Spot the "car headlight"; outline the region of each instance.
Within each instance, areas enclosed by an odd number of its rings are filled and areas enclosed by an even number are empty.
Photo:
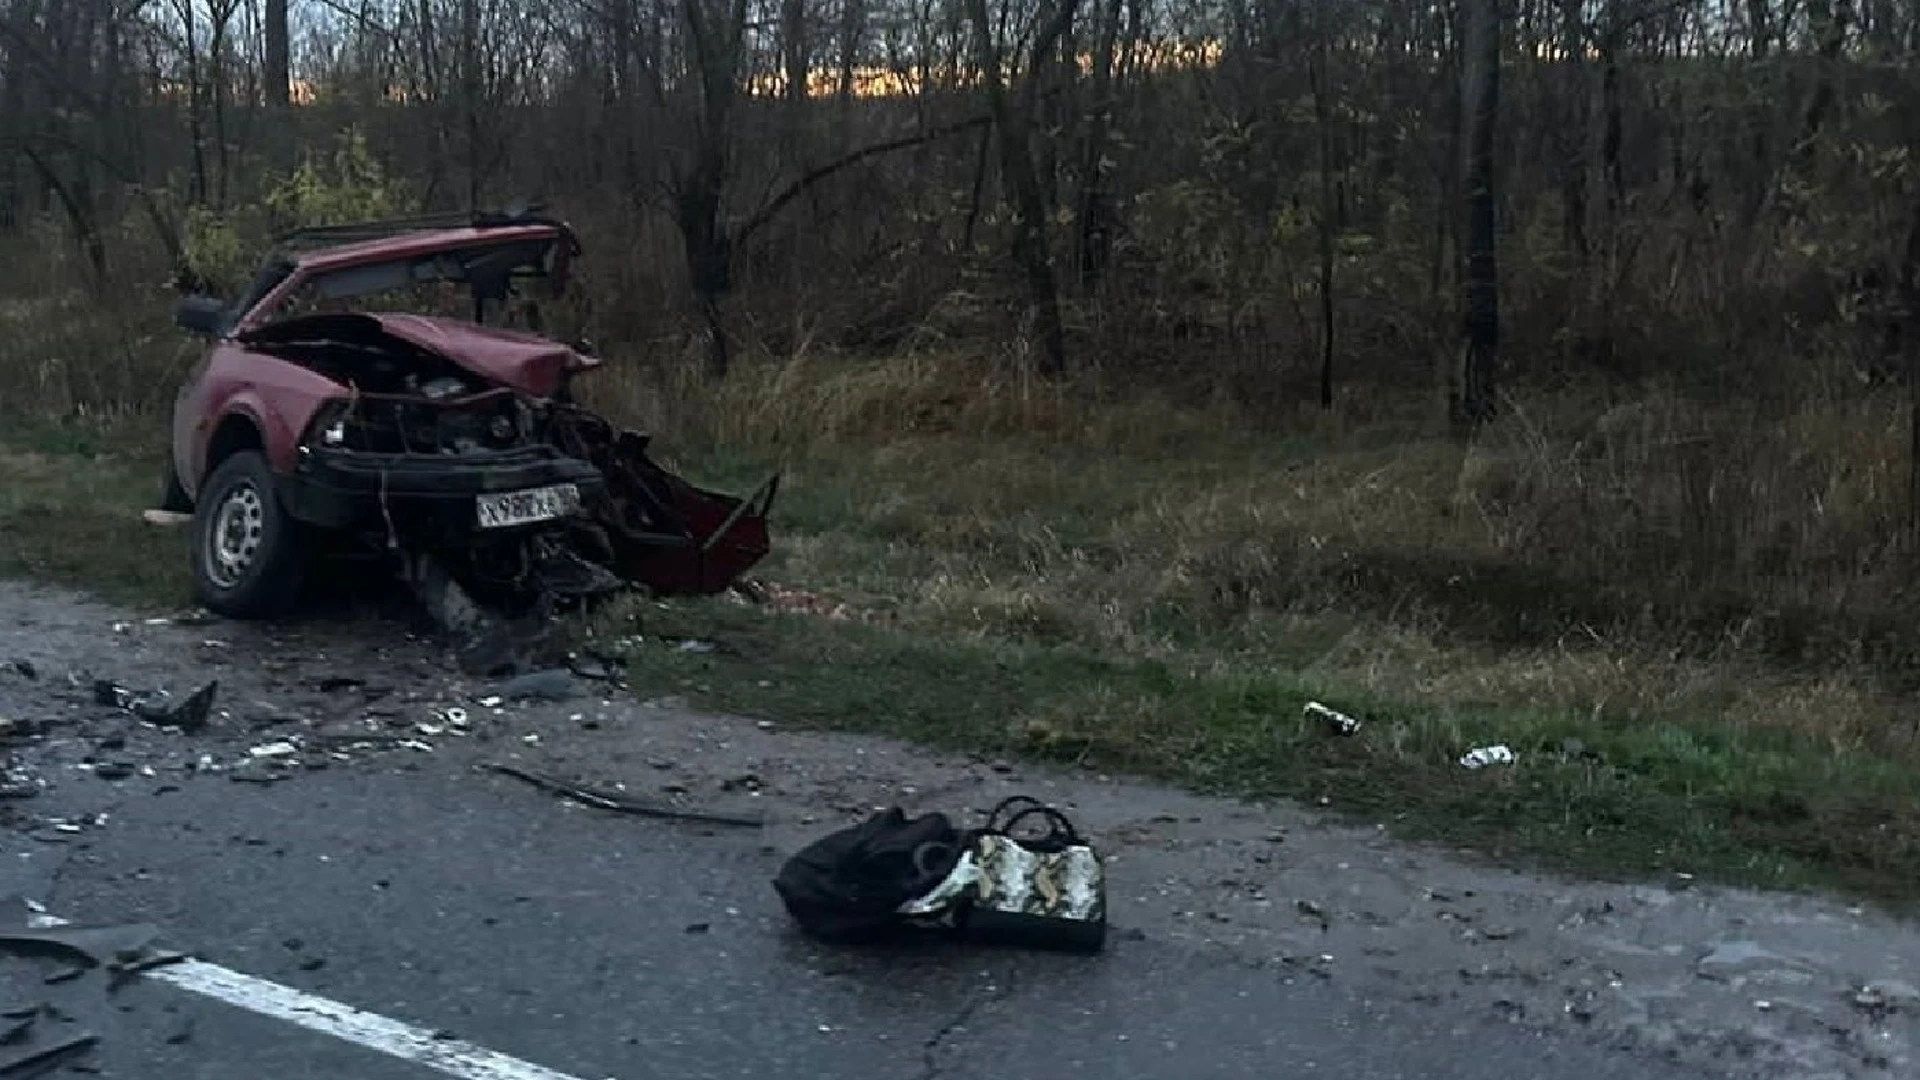
[[[349,403],[337,400],[324,403],[313,416],[301,441],[303,447],[339,448],[346,445],[348,431],[346,422]]]

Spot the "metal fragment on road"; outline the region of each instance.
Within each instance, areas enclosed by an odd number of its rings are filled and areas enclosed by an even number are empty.
[[[1303,708],[1305,719],[1326,723],[1337,735],[1348,736],[1356,734],[1362,726],[1362,720],[1334,709],[1317,701],[1309,701]]]
[[[518,779],[542,791],[598,808],[622,813],[676,820],[686,820],[700,823],[746,827],[763,827],[766,823],[763,818],[684,810],[641,803],[620,795],[562,781],[511,765],[492,763],[480,768]]]
[[[1490,746],[1475,748],[1458,760],[1462,767],[1475,770],[1492,765],[1508,765],[1515,762],[1516,756],[1510,748],[1502,744],[1498,744]]]

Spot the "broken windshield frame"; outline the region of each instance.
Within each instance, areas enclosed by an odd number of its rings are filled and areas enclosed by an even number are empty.
[[[482,321],[488,304],[503,304],[517,296],[516,282],[547,281],[546,297],[558,297],[565,287],[565,237],[519,238],[507,240],[477,241],[418,255],[380,260],[302,275],[297,265],[282,260],[263,269],[234,316],[254,328],[318,310],[359,310],[365,307],[351,302],[384,293],[415,293],[404,306],[422,309],[442,308],[438,313]],[[458,288],[467,311],[448,311],[444,294],[435,304],[434,289]]]

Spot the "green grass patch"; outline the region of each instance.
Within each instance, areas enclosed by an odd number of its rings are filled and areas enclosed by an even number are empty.
[[[1920,898],[1920,758],[1903,711],[1860,680],[1765,669],[1735,660],[1683,663],[1617,639],[1529,648],[1490,642],[1399,596],[1354,585],[1373,557],[1398,568],[1414,561],[1412,537],[1363,535],[1406,490],[1366,488],[1384,474],[1433,468],[1431,453],[1302,444],[1268,461],[1226,442],[1170,460],[1064,451],[1047,443],[938,437],[792,452],[767,577],[885,617],[867,621],[773,614],[728,602],[684,602],[642,609],[648,643],[634,652],[638,685],[722,708],[825,727],[872,731],[988,754],[1030,756],[1153,775],[1217,793],[1300,798],[1478,852],[1581,873],[1624,878],[1671,872],[1768,887],[1830,886],[1897,905]],[[705,483],[745,486],[777,461],[739,448],[688,456],[677,464]],[[1360,736],[1344,740],[1301,718],[1309,699],[1325,700],[1368,718]],[[1520,764],[1469,772],[1457,760],[1470,747],[1509,744]],[[710,638],[714,653],[676,652],[659,637]],[[1478,601],[1510,611],[1538,595]]]
[[[1682,722],[1612,722],[1579,709],[1436,707],[1370,699],[1362,690],[1290,669],[1105,656],[1074,647],[1033,645],[990,636],[932,633],[764,611],[725,601],[684,601],[645,609],[646,637],[629,651],[632,679],[645,695],[677,694],[711,707],[831,729],[874,732],[989,755],[1022,756],[1161,777],[1216,794],[1304,799],[1426,839],[1547,867],[1607,877],[1634,877],[1679,871],[1719,880],[1774,887],[1826,885],[1901,906],[1920,895],[1920,820],[1914,801],[1920,774],[1909,762],[1835,752],[1794,734]],[[1302,705],[1319,697],[1366,716],[1360,734],[1345,739],[1302,717]],[[1503,741],[1520,755],[1516,765],[1468,772],[1456,762],[1465,748]],[[679,649],[683,637],[713,642],[711,653]]]
[[[0,442],[0,575],[30,578],[87,590],[108,600],[124,604],[178,606],[190,597],[186,529],[155,528],[141,520],[140,512],[156,504],[159,494],[164,431],[147,440],[118,431],[81,426],[12,426]]]
[[[1920,897],[1920,757],[1906,713],[1855,679],[1667,659],[1620,640],[1512,648],[1463,635],[1431,609],[1352,586],[1373,557],[1403,566],[1411,538],[1380,534],[1381,506],[1419,501],[1378,478],[1434,468],[1427,450],[1398,455],[1378,445],[1300,445],[1269,461],[1228,440],[1166,460],[1065,449],[1040,441],[936,437],[775,453],[743,449],[686,451],[675,464],[701,483],[743,489],[777,466],[787,472],[766,579],[846,604],[854,618],[773,612],[722,600],[643,605],[631,661],[638,688],[796,724],[886,734],[953,749],[1141,773],[1217,793],[1295,798],[1491,856],[1590,874],[1631,877],[1675,871],[1769,887],[1828,886],[1902,906]],[[156,488],[151,435],[71,427],[11,430],[0,444],[0,572],[78,585],[122,603],[177,604],[188,594],[182,534],[139,521]],[[1311,698],[1366,717],[1360,735],[1343,739],[1300,716]],[[1520,754],[1516,766],[1466,771],[1456,761],[1468,748],[1502,742]],[[712,653],[676,649],[680,637],[714,641]]]

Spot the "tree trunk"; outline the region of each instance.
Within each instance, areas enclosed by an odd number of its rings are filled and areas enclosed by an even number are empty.
[[[1331,409],[1334,401],[1334,368],[1336,344],[1335,271],[1335,235],[1339,226],[1336,186],[1334,176],[1334,142],[1328,98],[1329,85],[1327,29],[1323,26],[1319,31],[1314,60],[1309,64],[1312,104],[1318,138],[1318,162],[1320,205],[1318,214],[1319,272],[1319,299],[1321,326],[1320,404],[1323,409]]]
[[[675,171],[676,220],[682,237],[690,284],[705,325],[708,346],[707,369],[710,378],[724,378],[731,367],[731,352],[725,328],[723,300],[731,288],[731,241],[721,214],[728,169],[728,139],[747,9],[745,0],[731,0],[730,6],[717,12],[724,25],[717,25],[703,5],[711,0],[684,0],[683,6],[701,94],[701,107],[689,162]]]
[[[1554,133],[1562,148],[1563,233],[1569,251],[1580,265],[1584,265],[1590,253],[1588,230],[1589,138],[1590,95],[1585,57],[1587,44],[1581,0],[1563,0],[1563,28],[1565,80],[1566,123]]]
[[[205,149],[205,127],[204,114],[206,90],[201,75],[192,6],[189,2],[182,10],[185,16],[184,33],[184,48],[186,56],[189,131],[192,165],[192,198],[195,203],[204,205],[208,199],[210,188]]]
[[[1815,84],[1802,117],[1799,135],[1794,144],[1791,169],[1802,173],[1812,162],[1817,137],[1834,100],[1837,62],[1848,35],[1852,11],[1851,0],[1809,0],[1808,11],[1810,28],[1815,37],[1818,62]]]
[[[227,107],[229,92],[227,62],[227,38],[230,27],[231,7],[217,7],[212,12],[212,22],[209,45],[209,80],[213,101],[214,140],[217,166],[217,187],[214,201],[216,208],[224,210],[228,203],[231,183],[230,138]]]
[[[838,79],[837,94],[844,108],[850,104],[855,92],[855,80],[861,31],[864,19],[864,0],[841,0],[838,52]]]
[[[1461,113],[1464,126],[1461,190],[1464,198],[1463,351],[1454,403],[1455,420],[1473,426],[1491,418],[1494,411],[1494,386],[1499,344],[1499,316],[1494,149],[1498,115],[1500,60],[1500,17],[1497,0],[1463,0]]]
[[[806,22],[805,0],[781,0],[781,29],[785,78],[784,93],[797,118],[808,96],[808,82],[811,64],[811,53]]]
[[[461,105],[463,121],[467,187],[464,208],[469,211],[479,211],[484,181],[481,140],[481,125],[480,17],[478,0],[460,0],[460,59]]]
[[[269,109],[284,111],[291,104],[290,40],[288,14],[288,0],[264,0],[264,98]]]
[[[1110,250],[1114,211],[1106,185],[1106,145],[1113,108],[1115,50],[1125,0],[1110,0],[1106,10],[1100,17],[1090,82],[1091,105],[1080,165],[1080,189],[1076,202],[1076,223],[1078,227],[1078,270],[1083,291],[1096,287],[1107,265]]]
[[[1046,198],[1035,165],[1030,136],[1033,80],[1018,107],[1010,101],[1002,76],[1000,55],[986,0],[967,0],[969,18],[975,23],[976,63],[980,70],[1001,153],[1001,176],[1014,197],[1017,219],[1012,255],[1024,272],[1041,347],[1041,373],[1048,375],[1062,374],[1066,368],[1066,351],[1057,284],[1047,236]],[[1076,0],[1059,0],[1032,46],[1032,56],[1045,56],[1066,27]]]

